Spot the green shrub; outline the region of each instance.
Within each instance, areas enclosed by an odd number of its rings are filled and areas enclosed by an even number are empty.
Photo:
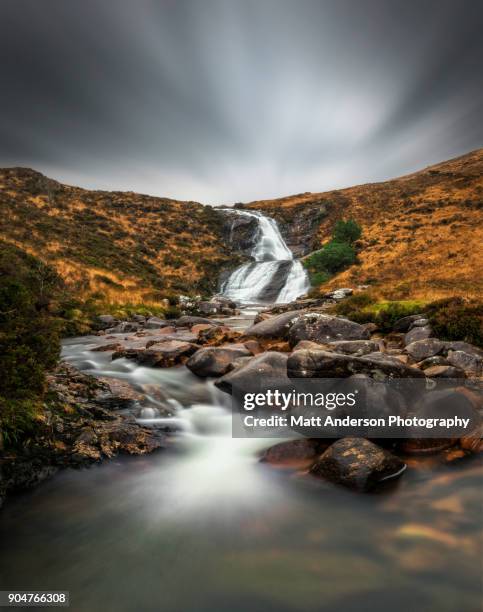
[[[476,300],[465,300],[460,297],[454,297],[439,300],[429,304],[425,310],[436,337],[446,340],[462,340],[483,348],[483,304]]]
[[[313,272],[309,273],[309,277],[311,285],[315,287],[315,286],[319,286],[325,283],[330,279],[330,275],[326,272],[325,271],[321,271],[319,272]]]
[[[336,224],[332,236],[333,241],[341,243],[346,242],[344,243],[352,244],[361,237],[362,233],[362,228],[357,222],[351,219],[347,221],[339,220]]]
[[[305,267],[312,272],[324,272],[332,275],[355,263],[356,259],[356,252],[351,244],[344,242],[336,242],[332,240],[319,250],[307,257],[304,262]]]

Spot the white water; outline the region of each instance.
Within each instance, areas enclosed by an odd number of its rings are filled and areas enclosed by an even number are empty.
[[[258,225],[257,239],[251,253],[254,261],[237,268],[231,275],[222,288],[223,295],[241,304],[254,303],[262,301],[272,301],[276,303],[287,303],[306,293],[310,286],[307,274],[300,262],[294,258],[281,235],[275,220],[257,211],[236,210],[237,214],[257,219]],[[274,282],[276,273],[286,274],[284,284],[273,300],[267,300],[265,295],[270,294],[270,287]],[[291,262],[286,272],[281,269],[285,262]]]

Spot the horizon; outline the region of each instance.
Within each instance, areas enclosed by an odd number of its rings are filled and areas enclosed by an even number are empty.
[[[61,0],[50,0],[48,4],[25,0],[20,11],[18,3],[8,0],[1,5],[4,31],[0,44],[4,57],[4,94],[0,102],[0,166],[29,166],[62,182],[92,189],[127,191],[218,205],[282,197],[303,192],[322,192],[353,185],[385,181],[473,150],[483,143],[483,96],[478,76],[483,50],[479,29],[482,4],[468,0],[463,11],[452,0],[418,2],[416,19],[413,5],[397,0],[389,5],[382,0],[342,1],[323,0],[244,2],[209,0],[201,6],[192,0],[164,1],[66,3]]]

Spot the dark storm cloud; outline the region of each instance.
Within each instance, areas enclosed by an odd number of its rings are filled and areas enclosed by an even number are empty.
[[[482,146],[483,96],[480,77],[483,49],[481,33],[483,6],[480,1],[318,0],[0,0],[1,89],[0,94],[0,165],[29,165],[64,181],[91,187],[127,189],[215,203],[251,199],[340,186],[392,177]]]

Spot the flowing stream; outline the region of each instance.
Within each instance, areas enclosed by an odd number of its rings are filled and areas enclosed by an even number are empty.
[[[310,286],[307,274],[299,260],[294,259],[293,254],[288,248],[278,228],[276,221],[257,211],[236,210],[236,214],[257,219],[258,224],[255,243],[250,255],[255,260],[241,266],[234,271],[224,284],[222,288],[222,294],[240,304],[261,303],[288,303],[307,292]]]
[[[277,469],[258,463],[258,452],[274,441],[231,438],[230,398],[216,389],[211,381],[199,380],[184,367],[161,369],[141,367],[123,358],[112,362],[109,353],[92,351],[103,339],[95,336],[65,340],[62,357],[90,374],[121,378],[154,398],[158,387],[170,398],[175,414],[170,418],[149,420],[174,426],[179,430],[165,450],[145,457],[116,459],[84,470],[66,470],[34,490],[10,500],[0,514],[0,589],[70,590],[71,608],[77,612],[136,612],[140,611],[197,612],[295,611],[306,612],[405,611],[476,612],[480,606],[481,533],[481,465],[477,461],[445,467],[428,460],[407,474],[388,491],[378,495],[358,495],[287,469]],[[238,329],[249,323],[252,313],[227,322]]]

